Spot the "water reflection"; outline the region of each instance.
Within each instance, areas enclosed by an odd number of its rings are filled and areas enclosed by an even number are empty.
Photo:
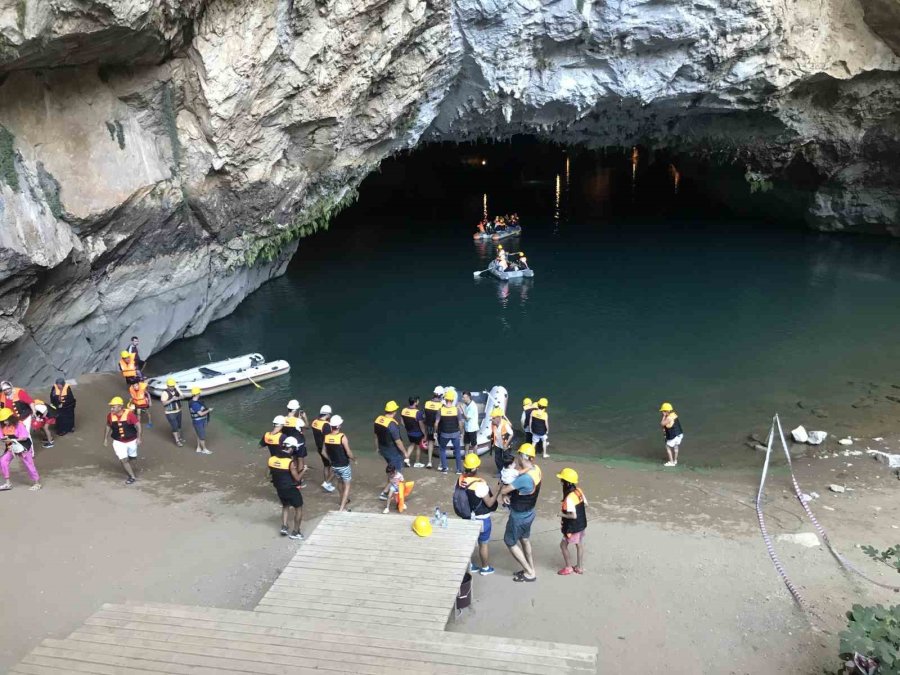
[[[673,180],[674,194],[678,194],[679,187],[680,181],[680,173],[673,163],[670,163],[668,169],[669,172]]]
[[[488,197],[487,193],[483,193],[483,219],[487,221],[488,215]]]
[[[554,234],[558,233],[559,229],[561,212],[560,208],[561,204],[561,176],[557,173],[555,184],[555,192],[554,213],[553,217],[554,223]]]
[[[533,280],[522,278],[504,282],[497,283],[497,299],[502,309],[507,309],[511,301],[516,302],[520,308],[524,308],[528,302],[529,294]],[[505,322],[501,317],[501,322]]]
[[[632,173],[631,176],[631,186],[632,198],[634,197],[636,185],[636,177],[637,169],[639,161],[639,152],[637,146],[633,146],[631,156]]]

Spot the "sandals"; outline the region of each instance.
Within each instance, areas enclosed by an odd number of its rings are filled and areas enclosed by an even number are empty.
[[[534,582],[537,580],[536,576],[531,578],[528,578],[523,575],[521,576],[514,576],[513,579],[514,582]]]
[[[584,568],[579,567],[575,565],[572,569],[573,572],[580,575],[585,573],[584,572]]]
[[[566,567],[559,569],[557,573],[558,575],[565,576],[573,574],[574,570],[572,567]]]

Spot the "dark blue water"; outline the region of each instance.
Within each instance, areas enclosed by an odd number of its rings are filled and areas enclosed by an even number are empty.
[[[650,193],[630,192],[630,167],[571,169],[568,181],[561,162],[558,176],[511,176],[509,185],[486,179],[488,210],[520,210],[526,233],[503,243],[508,249],[526,251],[536,278],[508,283],[472,278],[494,254],[494,244],[474,244],[471,235],[486,193],[469,179],[443,202],[378,185],[378,199],[360,201],[337,220],[329,232],[304,240],[286,275],[255,293],[231,316],[210,326],[203,336],[175,344],[153,360],[154,370],[174,369],[207,360],[253,351],[292,362],[291,376],[266,382],[262,391],[248,389],[217,396],[216,405],[239,428],[257,436],[290,397],[298,397],[310,411],[327,402],[347,420],[347,430],[363,449],[370,448],[371,421],[386,400],[426,394],[437,384],[468,388],[508,387],[515,405],[525,396],[550,398],[552,451],[568,454],[661,458],[657,410],[661,401],[671,401],[681,413],[686,433],[683,456],[705,466],[756,461],[742,443],[749,431],[766,426],[773,412],[795,410],[798,399],[824,406],[848,402],[847,380],[886,380],[900,359],[900,246],[884,239],[824,235],[704,211],[678,208],[674,185],[661,182]]]

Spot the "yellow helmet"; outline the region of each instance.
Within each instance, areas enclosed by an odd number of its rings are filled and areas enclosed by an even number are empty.
[[[498,250],[503,250],[503,246],[502,245],[498,245]]]
[[[169,386],[177,386],[177,384],[176,380],[172,378],[168,378],[166,381],[166,385]]]
[[[13,411],[8,408],[2,408],[0,411],[0,422],[6,422],[9,418],[13,416]]]
[[[665,402],[661,404],[659,411],[662,412],[671,412],[674,410],[672,404],[668,402]]]
[[[432,525],[426,516],[419,516],[415,518],[411,529],[419,536],[424,538],[432,535]]]
[[[122,397],[117,396],[115,397],[114,397],[110,400],[108,405],[112,406],[115,405],[123,405],[124,403]]]
[[[463,462],[463,465],[466,470],[470,470],[477,469],[481,465],[481,461],[478,455],[474,453],[470,453],[465,455]]]
[[[530,443],[524,443],[518,448],[517,452],[533,458],[535,457],[535,451],[534,446]]]
[[[561,471],[557,474],[557,478],[572,484],[577,484],[579,479],[578,474],[576,471],[568,467],[561,469]]]
[[[394,412],[399,409],[398,405],[395,401],[391,400],[386,403],[384,408],[385,412]]]
[[[522,404],[523,406],[530,405],[533,403],[532,399],[528,397],[527,397],[523,399]]]
[[[543,397],[539,399],[538,404],[540,407],[544,408],[548,407],[548,399],[545,397]]]
[[[120,357],[123,358],[127,358],[131,356],[131,353],[126,350],[124,350],[120,353]]]
[[[194,387],[192,388],[191,389],[191,395],[196,395],[201,394],[202,390],[198,387]]]
[[[491,417],[502,417],[503,415],[503,411],[498,407],[499,408],[494,408],[491,412]]]
[[[454,401],[456,398],[456,393],[453,389],[445,391],[444,395],[444,399],[450,401]]]

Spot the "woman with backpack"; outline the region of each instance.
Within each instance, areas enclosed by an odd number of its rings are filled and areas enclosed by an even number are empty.
[[[481,532],[478,538],[478,550],[481,566],[470,563],[470,573],[478,572],[482,575],[488,575],[493,574],[495,570],[489,563],[489,549],[488,545],[492,530],[491,513],[497,509],[497,498],[482,477],[477,476],[477,470],[481,463],[479,456],[474,453],[469,453],[464,457],[463,464],[464,472],[459,478],[454,490],[453,499],[454,512],[461,518],[481,521]]]

